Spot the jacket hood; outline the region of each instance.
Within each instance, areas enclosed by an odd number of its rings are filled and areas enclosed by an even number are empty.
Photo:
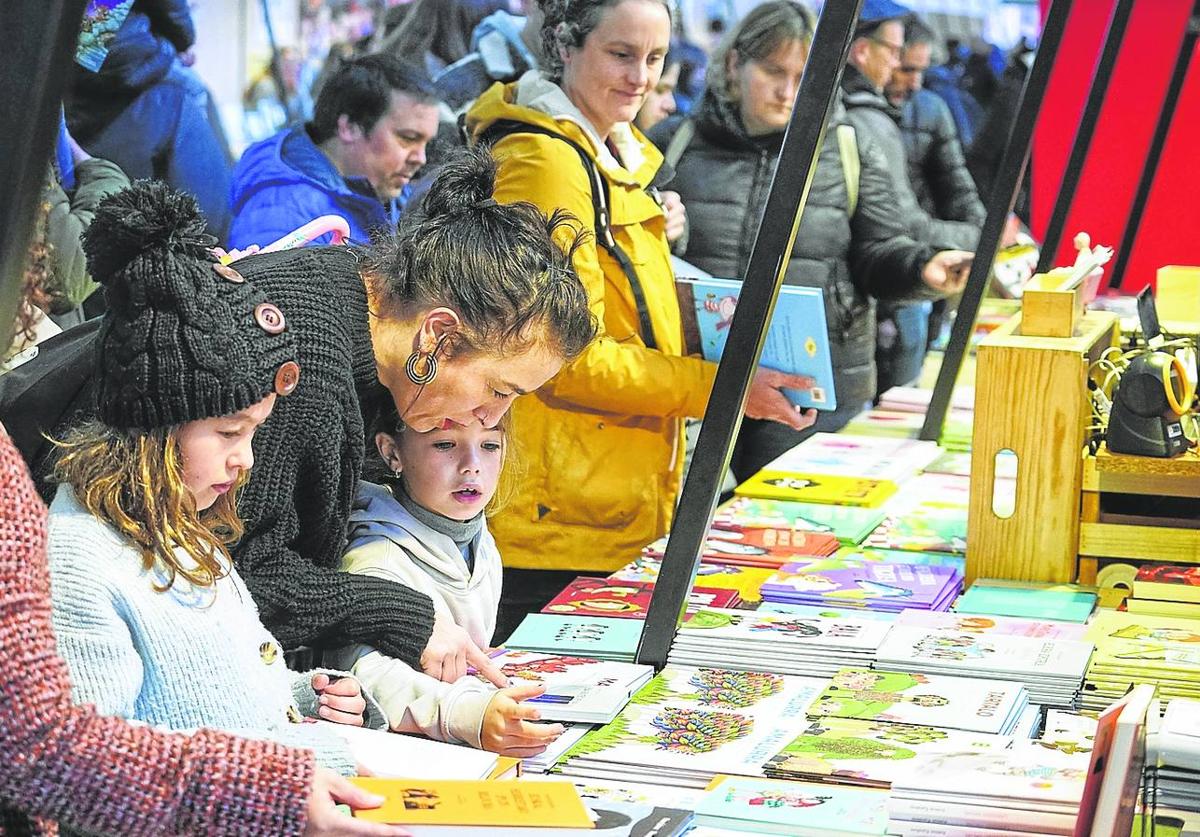
[[[617,123],[608,139],[618,150],[620,161],[612,153],[589,121],[570,100],[560,87],[536,70],[530,70],[515,83],[494,85],[482,94],[467,114],[467,131],[477,141],[492,125],[502,121],[520,122],[550,131],[573,141],[587,150],[600,169],[614,182],[633,184],[643,188],[651,184],[663,162],[662,154],[630,123]]]
[[[389,540],[404,550],[434,578],[466,585],[471,581],[471,575],[457,546],[451,538],[435,531],[416,520],[400,503],[387,487],[360,481],[349,519],[347,552],[376,540]],[[478,553],[479,538],[488,537],[485,526],[473,544]]]
[[[235,217],[244,204],[256,193],[267,188],[303,184],[315,187],[322,191],[352,200],[370,201],[379,206],[379,212],[383,215],[383,207],[365,180],[354,189],[310,137],[303,125],[282,131],[249,147],[239,161],[232,185],[232,211]]]
[[[901,111],[887,100],[886,96],[875,87],[870,80],[855,67],[848,64],[845,68],[842,81],[843,100],[847,109],[866,108],[882,111],[897,122],[901,120]]]

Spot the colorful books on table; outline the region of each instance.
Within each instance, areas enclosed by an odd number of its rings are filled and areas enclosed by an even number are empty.
[[[884,834],[886,826],[886,794],[879,790],[757,778],[719,777],[718,783],[709,789],[696,807],[695,825],[756,834],[819,834],[823,837],[853,837]]]
[[[911,439],[916,439],[924,425],[924,416],[918,413],[906,412],[876,408],[862,412],[855,417],[844,427],[844,432],[862,436],[876,436]]]
[[[774,753],[809,724],[803,711],[825,684],[822,680],[765,673],[667,666],[634,697],[614,721],[589,733],[568,754],[556,769],[565,776],[607,779],[703,788],[718,774],[761,776],[765,754]]]
[[[326,728],[344,741],[355,761],[376,776],[386,778],[414,776],[429,780],[480,780],[488,778],[497,768],[498,757],[495,753],[432,740],[424,737],[321,721]]]
[[[626,662],[633,662],[644,624],[641,620],[620,619],[600,617],[585,617],[534,613],[526,616],[505,642],[507,648],[530,651]]]
[[[839,608],[834,606],[801,605],[776,602],[762,602],[754,612],[761,613],[775,613],[795,615],[806,617],[818,617],[830,619],[849,619],[853,621],[867,620],[894,623],[901,612],[893,612],[877,611],[859,608]]]
[[[1024,686],[1012,682],[888,671],[874,671],[863,668],[846,668],[835,673],[830,683],[808,708],[809,718],[852,718],[870,721],[910,724],[1011,736],[1029,702]]]
[[[1168,703],[1160,724],[1155,725],[1153,713],[1148,718],[1150,733],[1147,737],[1147,762],[1153,771],[1150,779],[1151,795],[1147,802],[1200,813],[1200,701],[1173,699]]]
[[[1087,626],[1082,624],[1013,617],[969,614],[955,611],[937,612],[906,610],[899,614],[896,620],[897,625],[913,628],[934,629],[980,635],[1005,635],[1035,638],[1086,641]]]
[[[1133,597],[1144,599],[1173,602],[1200,604],[1200,566],[1151,565],[1143,565],[1138,570],[1133,583]]]
[[[742,532],[712,528],[704,543],[701,560],[707,563],[768,567],[775,567],[803,557],[827,557],[837,551],[841,544],[830,534],[797,531],[789,532],[755,529]],[[666,552],[668,537],[662,537],[643,548],[643,554],[660,559]]]
[[[1088,765],[1088,754],[1067,754],[1044,748],[1038,742],[1017,741],[1011,749],[953,752],[920,757],[893,783],[888,803],[889,820],[887,834],[911,835],[943,833],[988,835],[1053,834],[1071,835]]]
[[[1200,698],[1200,621],[1182,618],[1153,616],[1106,610],[1097,611],[1088,628],[1088,638],[1097,646],[1087,673],[1081,705],[1087,709],[1097,711],[1123,696],[1131,685],[1145,683],[1156,685],[1162,698]]]
[[[965,554],[969,500],[969,479],[965,477],[926,473],[916,477],[905,484],[904,491],[886,503],[884,509],[887,515],[882,523],[864,542],[866,546],[902,550]]]
[[[863,546],[845,546],[832,556],[834,560],[844,561],[877,562],[875,563],[943,566],[955,569],[961,576],[965,574],[965,559],[964,555],[925,551],[911,551]]]
[[[593,821],[574,786],[568,782],[464,781],[435,781],[420,779],[389,779],[374,777],[350,777],[349,781],[370,793],[383,797],[385,802],[377,808],[355,810],[354,817],[367,821],[403,825],[519,826],[525,828],[592,828]]]
[[[522,770],[525,775],[534,774],[544,774],[551,770],[572,746],[593,728],[592,724],[582,723],[564,724],[565,730],[559,738],[547,745],[545,750],[537,755],[522,760]]]
[[[839,506],[826,504],[792,502],[751,497],[736,497],[718,508],[713,523],[714,528],[735,531],[744,531],[754,529],[768,529],[778,531],[791,531],[796,530],[833,535],[841,544],[858,544],[881,523],[885,515],[883,509]]]
[[[1070,584],[1041,584],[1034,582],[1016,582],[1000,580],[977,579],[955,603],[954,608],[958,613],[1031,618],[1082,623],[1087,621],[1095,607],[1097,596],[1095,592]]]
[[[913,725],[881,723],[854,719],[822,718],[814,720],[764,765],[764,773],[772,778],[828,781],[875,787],[889,787],[895,780],[911,775],[918,756],[979,750],[1002,751],[1012,743],[1011,737]]]
[[[517,826],[504,827],[490,826],[457,826],[407,825],[406,829],[412,837],[530,837],[535,834],[544,837],[679,837],[690,832],[693,820],[693,811],[647,804],[614,800],[589,799],[581,791],[581,798],[594,823],[587,828],[553,828]]]
[[[876,665],[878,669],[985,678],[1018,682],[1025,685],[1032,703],[1057,708],[1075,708],[1083,676],[1092,652],[1092,643],[1084,641],[918,627],[897,624],[892,627],[880,648]]]
[[[800,604],[827,605],[896,611],[904,609],[945,610],[957,595],[961,584],[961,577],[955,569],[941,566],[865,563],[840,569],[814,569],[801,564],[786,564],[761,586],[763,600]]]
[[[941,454],[936,442],[874,436],[858,436],[848,433],[817,433],[763,466],[765,470],[807,474],[871,479],[901,483],[917,474]]]
[[[927,412],[934,390],[913,386],[895,386],[882,393],[879,400],[879,407],[883,409],[918,413],[923,415]],[[975,398],[974,386],[958,386],[952,393],[949,406],[952,410],[973,411]]]
[[[735,494],[742,496],[791,501],[840,505],[873,507],[878,506],[895,493],[898,487],[894,482],[841,476],[829,476],[777,471],[762,470],[735,488]]]
[[[833,411],[837,406],[822,289],[784,284],[779,291],[759,362],[761,366],[813,378],[816,384],[809,390],[783,390],[793,405]],[[727,279],[680,279],[676,281],[685,345],[689,353],[700,352],[707,361],[720,361],[741,290],[741,282]]]
[[[549,721],[606,723],[616,716],[632,694],[642,687],[655,673],[652,666],[508,649],[503,649],[493,654],[493,661],[511,683],[542,683],[545,687],[545,693],[526,702],[538,706],[542,719]]]
[[[643,620],[648,610],[654,587],[653,582],[635,581],[619,582],[604,578],[578,577],[570,582],[555,598],[542,608],[542,613],[583,616],[594,616]],[[719,607],[734,607],[741,601],[735,590],[696,588],[689,596],[688,607],[714,606]]]
[[[763,668],[789,675],[827,677],[844,667],[870,666],[889,629],[889,623],[847,616],[843,617],[801,616],[750,611],[705,609],[693,614],[683,622],[678,631],[668,657],[670,663],[678,665],[704,665],[718,659],[723,667],[752,671]]]
[[[711,564],[702,561],[697,568],[696,586],[708,590],[727,589],[736,592],[742,601],[750,603],[759,602],[761,584],[772,575],[774,569],[727,564]],[[656,581],[661,567],[661,559],[644,555],[637,558],[608,577],[611,581]]]

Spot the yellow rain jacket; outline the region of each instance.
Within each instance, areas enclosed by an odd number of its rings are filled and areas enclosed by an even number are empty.
[[[479,98],[467,115],[467,129],[477,140],[498,120],[513,120],[551,130],[585,147],[609,185],[611,226],[615,239],[632,261],[642,286],[658,349],[648,349],[642,339],[633,291],[619,264],[590,237],[573,260],[600,325],[599,339],[540,390],[517,400],[513,407],[513,452],[525,474],[513,500],[488,521],[507,567],[609,572],[636,557],[641,548],[668,531],[679,488],[683,454],[682,418],[703,415],[715,376],[716,364],[683,355],[681,323],[661,206],[646,190],[663,161],[660,152],[629,125],[617,125],[610,137],[625,165],[599,142],[594,130],[558,86],[531,72],[514,84],[493,86]],[[495,198],[501,202],[530,201],[547,213],[562,207],[578,218],[584,231],[595,229],[591,181],[575,148],[553,136],[514,132],[496,142],[493,152],[500,166]]]

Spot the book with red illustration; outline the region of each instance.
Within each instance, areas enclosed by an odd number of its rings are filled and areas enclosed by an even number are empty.
[[[835,536],[827,533],[776,529],[747,529],[743,531],[722,530],[713,528],[706,539],[701,560],[711,564],[727,564],[758,567],[775,568],[794,561],[832,556],[842,545]],[[667,538],[663,536],[643,549],[644,556],[661,558],[666,552]]]
[[[579,577],[572,581],[542,609],[543,613],[560,614],[578,616],[600,616],[631,619],[644,619],[648,610],[654,587],[653,583],[638,581],[617,581],[605,578]],[[713,589],[698,587],[690,593],[688,608],[693,609],[700,607],[734,607],[741,601],[737,591],[729,589]]]
[[[1138,571],[1133,583],[1133,594],[1135,598],[1177,602],[1200,603],[1200,566],[1143,565]]]

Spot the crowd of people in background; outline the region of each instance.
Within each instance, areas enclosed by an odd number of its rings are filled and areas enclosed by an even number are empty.
[[[256,79],[248,104],[276,96],[295,120],[232,158],[208,91],[189,65],[197,32],[182,0],[135,0],[99,67],[74,69],[15,315],[0,332],[0,656],[16,671],[0,705],[0,741],[24,757],[0,766],[0,824],[21,833],[60,826],[72,832],[403,834],[342,815],[334,806],[380,804],[341,779],[358,771],[341,738],[304,718],[415,734],[523,758],[540,752],[564,730],[538,721],[535,686],[510,686],[486,654],[581,571],[611,572],[671,528],[685,461],[685,421],[705,415],[717,365],[686,353],[675,283],[678,261],[725,278],[744,275],[815,33],[816,15],[798,0],[765,0],[731,25],[711,54],[686,40],[667,0],[414,1],[389,8],[369,40],[333,50],[324,69]],[[732,469],[742,479],[816,431],[837,431],[888,387],[912,382],[966,279],[985,214],[982,201],[1007,132],[1006,81],[1027,64],[1022,48],[1003,79],[948,44],[904,7],[890,0],[865,0],[784,279],[823,291],[839,409],[801,411],[783,393],[814,382],[762,366],[752,380]],[[287,240],[296,229],[329,214],[345,219],[349,242]]]

